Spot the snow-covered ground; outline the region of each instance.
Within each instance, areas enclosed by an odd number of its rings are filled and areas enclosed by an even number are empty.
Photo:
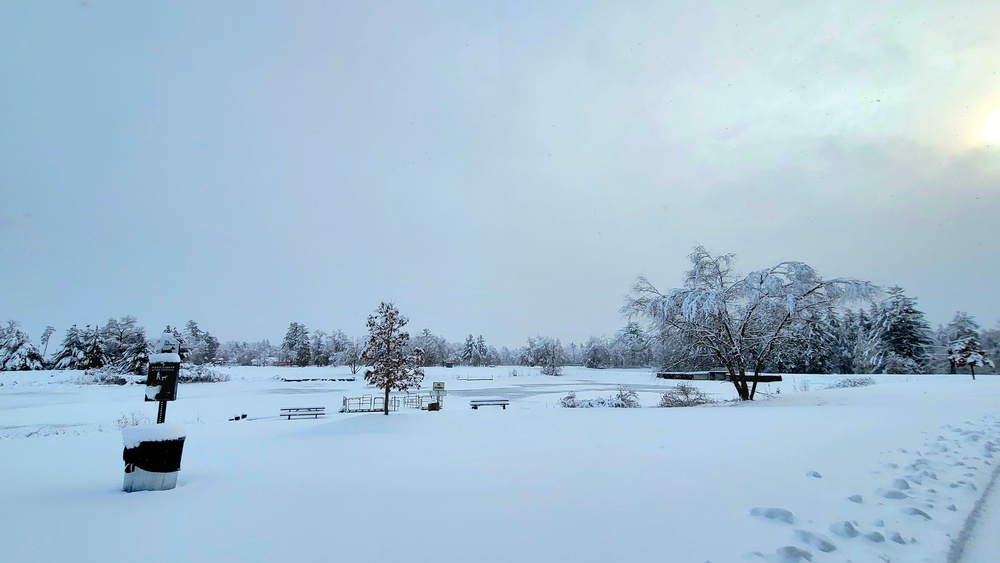
[[[116,419],[155,418],[156,404],[142,402],[144,387],[79,385],[80,372],[2,373],[0,379],[0,548],[4,561],[286,561],[290,560],[595,561],[943,561],[995,473],[1000,436],[1000,378],[957,376],[875,376],[876,386],[825,390],[837,376],[786,376],[785,382],[762,386],[770,395],[752,403],[671,409],[564,409],[557,401],[571,390],[581,398],[613,395],[620,384],[633,388],[647,407],[676,382],[653,379],[647,371],[567,368],[562,377],[544,377],[531,368],[495,368],[428,368],[425,383],[444,381],[448,395],[441,413],[404,409],[392,414],[337,414],[343,397],[379,392],[360,381],[285,382],[280,379],[347,377],[345,368],[222,368],[233,377],[229,383],[180,385],[178,400],[169,404],[166,421],[188,425],[179,487],[171,491],[122,493],[122,439]],[[982,526],[1000,523],[995,492],[972,533],[963,562],[994,561],[996,545],[986,545]],[[279,420],[280,407],[326,406],[328,415],[318,420]],[[470,398],[510,398],[510,408],[469,409]],[[697,382],[697,386],[723,400],[735,396],[729,383]],[[227,420],[245,412],[247,420]]]

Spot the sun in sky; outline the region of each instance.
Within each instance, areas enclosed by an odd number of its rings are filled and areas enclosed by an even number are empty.
[[[984,122],[981,132],[984,140],[989,143],[1000,143],[1000,110],[995,110]]]

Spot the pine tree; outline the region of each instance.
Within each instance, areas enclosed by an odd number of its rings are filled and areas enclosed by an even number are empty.
[[[55,331],[55,328],[52,326],[46,326],[41,338],[41,342],[44,348],[42,352],[43,359],[46,356],[48,344],[52,335]]]
[[[100,328],[96,326],[92,329],[90,325],[86,325],[85,329],[81,332],[81,339],[83,343],[83,354],[76,369],[90,370],[88,369],[99,369],[107,365],[107,356],[104,348],[104,344]]]
[[[476,365],[483,365],[489,362],[490,351],[482,335],[479,335],[475,341]]]
[[[116,373],[141,375],[146,373],[148,362],[148,352],[149,344],[146,337],[144,328],[138,325],[137,320],[134,316],[128,315],[118,320],[114,319],[109,319],[102,331],[106,360]]]
[[[888,289],[888,297],[876,307],[873,323],[874,348],[871,358],[875,373],[921,373],[930,360],[933,341],[930,336],[930,327],[924,319],[924,314],[916,308],[916,299],[905,296],[903,289],[897,286]]]
[[[10,320],[6,327],[0,327],[0,371],[18,371],[39,370],[44,368],[42,355],[30,340],[29,336],[21,330],[17,321]]]
[[[53,360],[55,368],[59,370],[69,369],[74,370],[78,369],[84,355],[84,343],[80,331],[75,324],[68,329],[64,338]]]
[[[305,325],[296,322],[292,322],[287,331],[283,341],[280,356],[282,361],[301,367],[310,365],[312,358],[312,352],[310,343],[309,332]]]
[[[468,365],[478,365],[477,352],[474,338],[472,334],[469,334],[465,342],[461,356],[463,364]]]
[[[369,335],[368,341],[361,356],[361,361],[370,367],[364,374],[366,382],[384,390],[384,414],[389,415],[389,394],[391,390],[405,391],[411,388],[419,388],[424,376],[421,366],[423,351],[417,347],[412,354],[406,354],[410,336],[403,329],[408,322],[408,318],[402,316],[393,304],[382,302],[376,312],[368,317],[367,324]]]
[[[982,367],[984,366],[995,367],[993,361],[986,357],[983,347],[975,336],[967,336],[952,343],[948,348],[949,358],[952,364],[957,367],[970,367],[972,378],[975,381],[975,367]]]

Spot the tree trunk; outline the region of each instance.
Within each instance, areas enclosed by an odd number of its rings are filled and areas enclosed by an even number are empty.
[[[974,367],[973,365],[970,365],[970,370],[972,375],[972,379],[975,380],[975,376]]]
[[[752,400],[747,384],[745,373],[735,374],[731,373],[731,378],[741,400]]]
[[[389,396],[390,390],[388,385],[385,390],[384,398],[384,404],[383,409],[384,415],[388,416],[389,412]]]

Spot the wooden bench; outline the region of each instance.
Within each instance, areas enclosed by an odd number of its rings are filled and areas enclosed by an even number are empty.
[[[509,404],[509,400],[505,399],[481,399],[479,400],[470,400],[470,405],[473,410],[477,409],[481,406],[501,406],[505,410]]]
[[[310,417],[317,418],[325,415],[325,407],[301,407],[297,408],[281,408],[279,417],[286,417],[290,421],[293,417],[298,418]]]

